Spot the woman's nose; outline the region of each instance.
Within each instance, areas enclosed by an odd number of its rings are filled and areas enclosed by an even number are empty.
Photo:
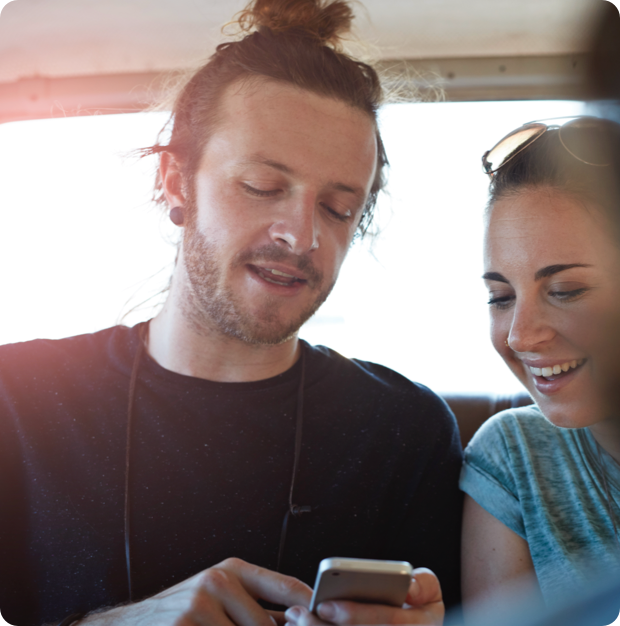
[[[555,336],[555,332],[545,313],[544,308],[534,303],[528,302],[518,302],[513,310],[513,316],[507,341],[508,345],[513,351],[521,353],[534,352]]]

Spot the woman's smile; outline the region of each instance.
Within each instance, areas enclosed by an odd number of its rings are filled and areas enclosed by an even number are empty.
[[[588,360],[584,358],[580,359],[575,359],[558,364],[536,367],[523,364],[529,372],[536,389],[541,393],[548,396],[558,392],[562,389],[582,373],[581,369]]]
[[[537,377],[542,377],[548,380],[555,380],[559,375],[560,377],[571,370],[581,366],[585,361],[585,359],[574,359],[572,360],[561,363],[562,364],[546,365],[546,366],[541,363],[539,367],[532,366],[528,366],[532,374]]]
[[[595,379],[600,368],[597,358],[601,350],[599,334],[611,310],[620,310],[620,251],[613,241],[603,215],[596,207],[588,207],[566,194],[550,188],[534,187],[500,199],[494,204],[488,216],[485,244],[485,280],[490,294],[491,335],[494,346],[514,373],[523,383],[548,419],[559,427],[589,427],[605,418]]]

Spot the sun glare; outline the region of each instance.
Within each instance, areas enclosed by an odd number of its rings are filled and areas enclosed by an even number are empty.
[[[482,213],[487,194],[487,181],[480,164],[481,154],[511,129],[533,119],[581,113],[582,104],[567,102],[396,104],[384,109],[380,123],[391,165],[389,191],[379,202],[380,237],[353,245],[335,290],[318,314],[302,329],[301,335],[313,343],[323,343],[348,356],[380,362],[438,391],[509,393],[521,388],[491,347],[488,335],[486,296],[481,279]],[[3,226],[0,236],[0,262],[2,269],[3,323],[0,327],[0,344],[40,337],[54,338],[93,331],[117,323],[123,313],[166,285],[175,258],[174,229],[150,201],[156,163],[129,156],[130,151],[152,144],[166,117],[161,113],[152,113],[12,123],[0,126]],[[123,318],[127,325],[151,317],[154,309],[148,304]]]

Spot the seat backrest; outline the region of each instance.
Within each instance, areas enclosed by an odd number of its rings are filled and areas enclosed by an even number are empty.
[[[461,441],[464,449],[477,430],[488,418],[505,409],[529,405],[533,403],[531,397],[525,392],[510,395],[482,394],[477,395],[459,394],[441,394],[456,416],[460,431]]]

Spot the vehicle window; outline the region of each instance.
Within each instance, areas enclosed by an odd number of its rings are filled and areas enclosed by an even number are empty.
[[[530,120],[583,113],[581,102],[517,102],[398,104],[386,107],[381,116],[382,132],[391,164],[389,194],[381,198],[377,209],[381,235],[354,244],[335,290],[318,314],[304,326],[300,335],[313,343],[323,343],[349,356],[380,362],[439,391],[510,393],[521,387],[494,353],[488,339],[486,294],[481,279],[482,212],[486,202],[487,180],[480,165],[481,154],[512,129]],[[0,262],[2,270],[2,318],[0,344],[40,337],[54,338],[93,331],[116,323],[125,312],[165,287],[175,258],[174,229],[150,201],[156,162],[128,156],[132,150],[152,144],[166,117],[161,112],[20,122],[0,125],[0,161],[3,227],[0,233]],[[154,299],[125,316],[128,325],[149,318],[161,297]]]

